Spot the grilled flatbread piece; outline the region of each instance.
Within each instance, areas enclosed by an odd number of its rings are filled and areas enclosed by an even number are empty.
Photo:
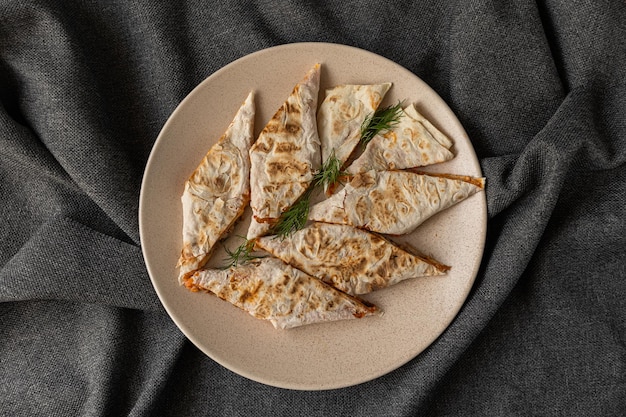
[[[250,188],[249,177],[250,167],[249,150],[253,141],[253,129],[255,109],[253,92],[251,91],[222,137],[211,148],[185,184],[182,200],[183,222],[183,248],[177,265],[180,269],[178,280],[182,282],[182,276],[203,266],[208,259],[216,242],[227,232],[243,212],[250,199]]]
[[[309,220],[349,225],[380,233],[397,235],[409,233],[431,216],[455,204],[484,189],[484,179],[444,174],[422,174],[406,171],[370,171],[355,176],[344,188],[331,197],[311,207],[309,214]]]
[[[451,148],[453,144],[450,138],[449,138],[432,124],[431,122],[417,111],[413,105],[411,105],[404,109],[404,110],[409,116],[423,124],[428,131],[438,142],[446,148],[449,149]]]
[[[185,285],[192,290],[203,290],[208,291],[242,309],[257,318],[270,321],[275,328],[286,329],[313,323],[360,318],[380,313],[378,308],[337,290],[317,279],[275,258],[268,257],[254,260],[246,264],[224,270],[200,270],[185,279]]]
[[[296,85],[291,94],[264,128],[250,152],[251,164],[251,187],[252,195],[251,204],[253,216],[247,235],[249,240],[267,233],[283,212],[289,208],[308,187],[321,164],[320,144],[316,123],[316,113],[320,74],[320,65],[316,64],[300,83]]]
[[[274,236],[261,237],[256,240],[256,246],[281,259],[285,262],[307,273],[316,277],[338,289],[349,294],[363,294],[390,286],[406,279],[424,276],[443,275],[450,268],[431,260],[417,256],[402,249],[380,236],[351,226],[325,223],[312,223],[311,225],[294,233],[287,238],[279,239]]]
[[[415,168],[447,161],[455,157],[449,149],[452,143],[446,136],[429,123],[430,129],[417,119],[426,120],[419,115],[412,104],[401,111],[398,123],[391,129],[375,136],[368,144],[363,153],[347,168],[347,172],[353,174],[374,170],[378,171]],[[415,119],[409,114],[417,115]],[[445,139],[440,142],[442,135]]]
[[[346,162],[361,139],[361,128],[365,119],[376,111],[390,87],[392,83],[383,83],[372,85],[340,85],[328,90],[318,112],[318,126],[322,149],[322,161],[326,161],[332,154],[340,161],[342,165]]]

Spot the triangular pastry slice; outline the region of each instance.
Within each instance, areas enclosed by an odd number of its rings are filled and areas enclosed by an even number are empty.
[[[452,143],[448,138],[430,124],[433,129],[429,130],[422,122],[411,116],[418,114],[412,104],[400,112],[399,122],[390,129],[375,136],[367,145],[363,152],[346,170],[349,174],[354,174],[374,170],[378,171],[403,169],[420,167],[447,161],[455,157],[449,149]],[[440,142],[437,137],[441,140],[441,134],[445,137],[444,143]]]
[[[300,83],[296,85],[291,94],[264,128],[250,151],[251,164],[252,218],[247,235],[249,240],[267,233],[283,212],[289,208],[306,190],[321,166],[320,145],[316,123],[316,113],[320,74],[320,65],[316,64]]]
[[[309,220],[349,225],[380,233],[397,235],[409,233],[431,216],[464,200],[470,196],[484,189],[484,178],[480,178],[443,174],[421,174],[408,171],[370,171],[355,176],[344,188],[329,198],[312,206],[309,213]]]
[[[392,84],[388,83],[367,85],[340,85],[326,90],[324,99],[320,106],[318,113],[318,127],[322,149],[322,161],[325,162],[332,155],[340,161],[340,165],[344,164],[348,159],[361,139],[361,132],[364,121],[376,111]]]
[[[307,273],[316,277],[342,291],[354,295],[363,294],[390,286],[404,280],[417,277],[443,275],[450,268],[433,260],[414,255],[402,249],[381,236],[351,226],[316,222],[282,239],[271,236],[258,238],[255,243],[257,248],[262,249],[289,264]]]
[[[448,149],[452,148],[453,143],[451,139],[433,125],[430,121],[417,111],[413,105],[411,105],[404,109],[404,110],[409,116],[423,124],[430,134],[443,146]]]
[[[182,198],[183,225],[182,229],[183,247],[178,263],[179,271],[179,282],[187,274],[203,266],[208,260],[216,242],[225,234],[242,214],[250,199],[250,186],[249,179],[250,167],[249,150],[252,145],[255,109],[254,100],[254,93],[250,92],[222,137],[210,149],[185,184]]]
[[[197,291],[208,291],[238,307],[257,318],[270,321],[275,328],[284,329],[315,323],[361,318],[381,313],[377,307],[344,293],[301,271],[288,265],[276,258],[254,259],[248,263],[224,270],[214,269],[199,270],[185,279],[185,284],[189,289]]]

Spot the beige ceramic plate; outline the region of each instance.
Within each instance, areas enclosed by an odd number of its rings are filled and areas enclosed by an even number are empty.
[[[450,273],[443,277],[414,279],[364,297],[384,310],[384,316],[306,326],[289,330],[275,330],[269,322],[261,321],[210,294],[190,292],[178,285],[176,263],[181,247],[182,220],[180,199],[185,181],[210,147],[221,135],[250,90],[256,91],[256,135],[290,93],[293,87],[316,62],[322,63],[321,98],[325,88],[342,83],[376,83],[390,81],[394,84],[382,105],[395,104],[399,100],[412,101],[421,112],[454,140],[455,160],[429,169],[433,171],[480,176],[480,167],[468,137],[456,117],[438,95],[415,75],[391,61],[369,52],[342,45],[318,43],[300,43],[280,46],[260,51],[239,59],[211,75],[189,94],[173,113],[163,128],[152,150],[143,179],[139,212],[142,249],[152,282],[166,310],[185,335],[208,356],[229,369],[252,380],[279,387],[308,390],[331,389],[353,385],[373,379],[394,370],[418,355],[442,333],[458,313],[472,286],[482,257],[486,228],[486,199],[482,192],[432,218],[411,234],[399,240],[409,242],[422,252],[452,266]],[[249,209],[234,233],[244,236],[250,219]],[[219,265],[224,256],[220,250],[212,257],[212,265]],[[234,248],[241,243],[240,238],[231,238],[225,244]]]

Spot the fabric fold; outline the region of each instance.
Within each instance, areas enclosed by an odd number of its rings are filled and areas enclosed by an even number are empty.
[[[528,143],[521,153],[481,158],[480,162],[485,175],[489,180],[487,193],[489,216],[494,217],[512,205],[518,200],[532,195],[541,194],[552,197],[554,204],[558,198],[563,182],[571,180],[568,174],[571,169],[578,170],[582,168],[592,170],[614,169],[626,163],[626,139],[623,124],[615,123],[619,118],[617,114],[626,91],[626,83],[596,83],[592,85],[579,86],[570,92],[545,125]]]
[[[51,300],[62,300],[92,303],[126,308],[156,311],[162,311],[162,307],[150,282],[139,247],[98,232],[69,218],[62,217],[51,219],[40,227],[31,237],[0,270],[0,301]]]

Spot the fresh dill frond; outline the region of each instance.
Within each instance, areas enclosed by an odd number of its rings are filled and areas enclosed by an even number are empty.
[[[262,255],[256,255],[252,253],[254,249],[254,240],[245,240],[242,244],[232,251],[225,246],[224,247],[228,257],[223,260],[228,264],[221,269],[227,269],[241,265],[245,264],[251,260],[266,257]]]
[[[296,231],[301,229],[306,225],[308,218],[312,193],[318,187],[322,187],[325,189],[329,186],[337,182],[341,176],[347,175],[347,173],[341,170],[342,163],[335,155],[333,150],[318,172],[314,174],[313,178],[308,188],[294,204],[281,214],[276,224],[272,228],[270,232],[283,239]]]
[[[327,159],[323,164],[319,172],[315,174],[313,181],[314,185],[323,187],[325,190],[328,186],[337,182],[341,176],[347,175],[346,172],[341,170],[342,163],[335,155],[334,148]]]
[[[315,184],[311,184],[299,199],[287,210],[281,214],[277,222],[272,229],[272,233],[283,239],[292,233],[303,228],[307,221],[309,213],[311,195]]]
[[[402,109],[402,102],[399,102],[395,105],[377,109],[374,113],[370,114],[364,121],[361,126],[361,137],[360,141],[363,147],[364,147],[379,133],[387,131],[393,128],[399,122]]]

